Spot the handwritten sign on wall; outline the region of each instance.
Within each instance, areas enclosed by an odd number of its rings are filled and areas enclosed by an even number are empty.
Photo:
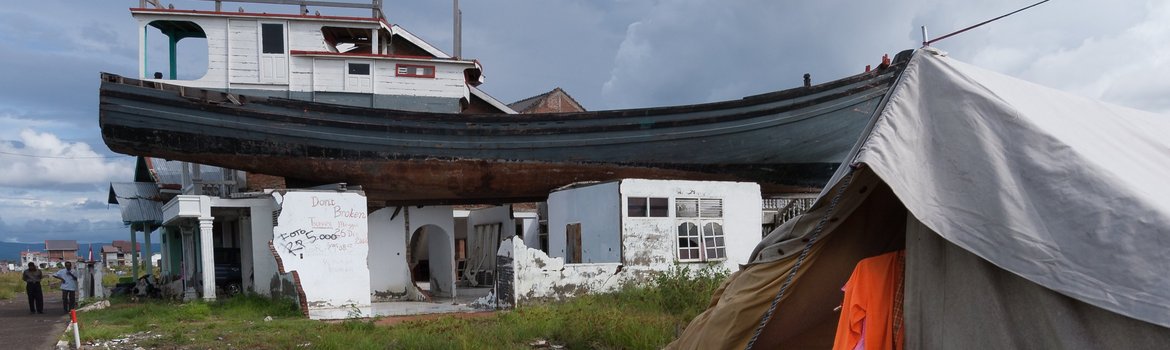
[[[346,318],[358,312],[363,316],[369,316],[370,302],[370,277],[367,265],[367,257],[369,249],[366,198],[359,193],[347,192],[336,192],[291,191],[283,193],[272,193],[281,210],[273,230],[273,246],[286,272],[297,271],[306,297],[311,318]]]

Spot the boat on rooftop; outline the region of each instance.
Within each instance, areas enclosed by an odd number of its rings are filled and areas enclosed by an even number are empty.
[[[101,74],[100,123],[105,144],[118,153],[184,161],[283,177],[297,184],[344,183],[361,186],[374,205],[499,203],[543,200],[551,190],[571,183],[629,178],[744,181],[759,182],[765,195],[815,191],[828,180],[886,96],[910,55],[906,51],[874,70],[833,81],[728,101],[680,106],[570,113],[517,114],[476,87],[484,80],[480,63],[448,55],[380,16],[380,4],[374,1],[372,18],[142,8],[130,9],[142,31],[157,28],[172,43],[191,37],[207,38],[209,60],[206,74],[196,80],[175,80],[175,60],[171,60],[171,79],[147,79],[145,63],[137,79],[106,73]]]

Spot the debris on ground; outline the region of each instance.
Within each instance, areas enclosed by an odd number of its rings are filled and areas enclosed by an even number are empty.
[[[149,331],[134,333],[118,338],[99,341],[88,341],[83,343],[83,348],[92,349],[128,349],[139,350],[144,348],[138,345],[138,343],[150,339],[161,338],[162,334],[155,334]]]
[[[494,292],[489,291],[487,295],[472,302],[468,305],[473,308],[485,310],[494,310],[496,305],[496,298]]]
[[[110,306],[110,302],[107,300],[102,300],[89,305],[76,310],[80,312],[85,312],[103,309]]]
[[[553,343],[545,339],[539,339],[539,338],[534,341],[529,343],[529,346],[534,349],[553,349],[557,350],[566,348],[562,345]]]

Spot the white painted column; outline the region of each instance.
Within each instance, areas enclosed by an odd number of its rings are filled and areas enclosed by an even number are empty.
[[[207,301],[211,301],[216,299],[215,292],[215,276],[213,238],[213,217],[199,217],[200,250],[201,254],[201,269],[203,285],[203,299]]]
[[[144,275],[152,275],[152,280],[157,280],[158,276],[155,276],[153,270],[152,254],[151,229],[151,224],[143,224],[144,236],[145,237],[144,242],[145,246],[144,251],[145,251],[144,258]]]
[[[138,23],[138,38],[139,43],[138,47],[139,69],[139,79],[146,79],[146,49],[146,38],[147,32],[146,25],[141,19]]]
[[[379,39],[379,34],[380,28],[376,28],[371,30],[371,48],[372,54],[381,54],[381,43]]]

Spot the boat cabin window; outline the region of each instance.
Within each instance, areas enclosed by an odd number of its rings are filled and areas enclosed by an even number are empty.
[[[195,80],[203,77],[207,73],[208,59],[208,44],[204,30],[197,24],[191,21],[157,20],[148,23],[142,30],[143,40],[139,49],[143,54],[145,60],[140,62],[142,70],[142,78]]]
[[[370,53],[374,53],[372,43],[372,33],[371,29],[356,28],[334,27],[325,26],[321,28],[323,40],[328,47],[329,51],[341,53],[351,52]]]
[[[261,23],[262,53],[269,54],[284,54],[284,29],[283,24],[277,23]]]
[[[370,75],[370,64],[366,63],[348,63],[348,74],[353,75]]]
[[[403,77],[433,78],[435,77],[435,67],[433,66],[414,65],[402,64],[396,64],[396,76]]]

